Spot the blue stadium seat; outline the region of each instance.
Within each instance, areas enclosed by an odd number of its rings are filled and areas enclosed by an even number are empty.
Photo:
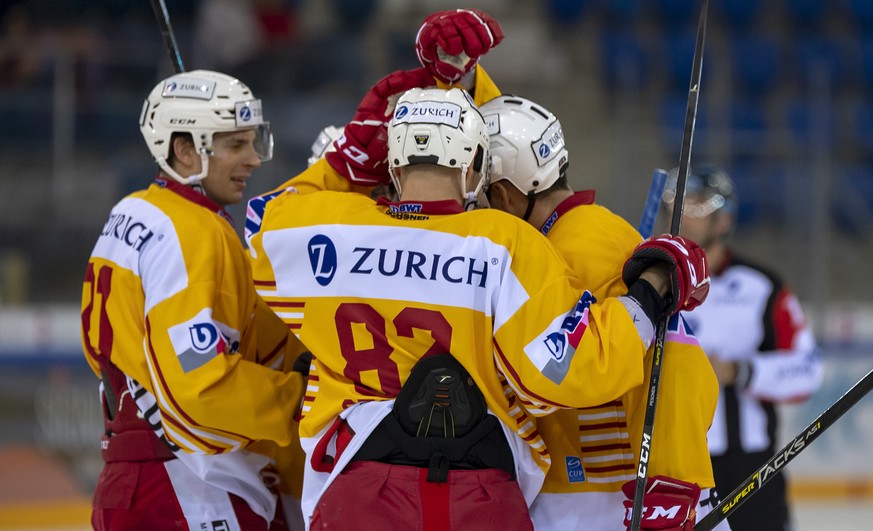
[[[820,23],[827,8],[827,0],[784,0],[784,10],[798,27],[806,28],[816,26]]]
[[[784,220],[786,213],[786,204],[787,200],[785,192],[788,181],[786,169],[773,162],[748,157],[735,159],[728,170],[736,187],[736,192],[739,200],[738,221],[739,226],[763,223],[779,223]]]
[[[755,160],[746,158],[738,158],[731,161],[730,166],[726,168],[734,183],[738,201],[737,223],[738,227],[752,225],[758,222],[761,209],[759,204],[760,196],[756,189],[756,185],[759,175],[755,168]]]
[[[849,41],[831,39],[818,35],[811,36],[799,36],[790,50],[792,55],[793,76],[800,85],[808,88],[820,82],[826,82],[832,87],[840,87],[847,86],[853,82],[857,72],[857,60]],[[815,76],[827,76],[825,80],[815,78]]]
[[[659,104],[659,124],[663,131],[665,136],[663,141],[665,145],[675,150],[675,156],[678,161],[679,151],[683,135],[688,102],[688,92],[668,92],[662,98]],[[708,113],[705,105],[699,103],[694,132],[694,146],[705,145],[710,130]]]
[[[837,129],[834,122],[835,111],[833,107],[822,109],[813,108],[810,98],[788,98],[785,107],[782,119],[790,134],[792,139],[805,151],[811,148],[813,142],[818,143],[823,141],[835,145]]]
[[[690,29],[692,30],[666,34],[662,39],[662,59],[663,67],[661,71],[665,77],[668,90],[688,90],[690,82],[696,38],[696,28]],[[705,85],[709,75],[709,70],[706,66],[706,58],[711,55],[704,50],[705,57],[701,83]]]
[[[730,108],[730,125],[732,129],[742,132],[759,133],[765,131],[767,127],[765,103],[760,98],[740,97],[736,97],[731,101]]]
[[[690,24],[696,12],[698,13],[695,3],[687,0],[656,0],[656,10],[663,24],[668,28],[673,28],[682,27]]]
[[[868,164],[849,164],[837,167],[834,183],[835,189],[831,190],[832,202],[830,208],[830,214],[834,223],[839,230],[853,236],[867,237],[873,227],[873,168]]]
[[[842,0],[842,3],[847,11],[849,16],[861,31],[866,34],[873,34],[873,3],[869,0]]]
[[[754,24],[754,19],[759,15],[761,4],[761,0],[715,0],[715,11],[725,19],[729,24],[735,28],[748,27]],[[695,2],[688,2],[692,4]]]
[[[783,70],[784,56],[782,42],[770,35],[752,34],[737,34],[730,39],[729,49],[734,88],[742,90],[748,93],[759,95],[772,89],[779,80]]]
[[[607,87],[611,89],[625,87],[623,88],[641,89],[651,73],[651,59],[639,35],[630,30],[616,30],[614,31],[605,31],[600,38],[600,57],[602,78]]]
[[[865,85],[867,90],[873,90],[873,36],[860,39],[858,43],[859,51],[859,58],[860,66],[859,70],[860,74],[860,81]]]
[[[574,25],[580,22],[586,14],[589,2],[586,0],[549,0],[547,6],[549,15],[552,21],[564,26]]]
[[[873,152],[873,103],[866,99],[855,101],[851,108],[851,118],[848,137],[848,141],[856,144],[859,149],[865,152]]]
[[[637,19],[643,12],[643,0],[600,0],[601,8],[605,15],[608,21],[619,24],[627,24]]]

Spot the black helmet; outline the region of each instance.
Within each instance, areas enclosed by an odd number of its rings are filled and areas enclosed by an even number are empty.
[[[739,203],[734,184],[727,172],[719,166],[714,164],[703,164],[690,171],[686,185],[686,196],[694,197],[696,204],[690,209],[686,203],[683,213],[692,217],[706,217],[722,209],[733,216],[737,214]],[[675,199],[678,174],[678,168],[674,168],[670,173],[663,196],[664,204],[671,208]]]

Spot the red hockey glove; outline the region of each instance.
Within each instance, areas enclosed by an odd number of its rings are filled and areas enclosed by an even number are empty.
[[[666,531],[693,531],[696,515],[696,509],[701,490],[698,485],[665,476],[655,476],[647,478],[646,489],[643,500],[643,508],[640,520],[640,529]],[[625,507],[624,525],[629,529],[632,521],[633,499],[635,494],[636,480],[631,480],[622,485],[622,490],[627,499],[623,503]]]
[[[387,126],[397,101],[402,94],[411,88],[433,86],[435,82],[425,68],[406,71],[398,70],[383,78],[372,87],[362,100],[353,118],[344,128],[343,135],[334,142],[335,151],[327,152],[325,157],[330,165],[339,173],[355,184],[367,186],[390,183],[387,161]]]
[[[672,294],[666,308],[667,314],[671,315],[680,310],[689,311],[703,303],[709,291],[710,279],[705,253],[694,241],[685,238],[664,234],[656,238],[646,240],[635,249],[632,255],[625,263],[623,269],[623,280],[629,288],[640,276],[642,272],[659,261],[670,263]]]
[[[479,58],[500,43],[504,37],[501,27],[490,15],[475,9],[457,9],[438,12],[430,15],[425,19],[417,34],[415,46],[420,63],[436,78],[446,83],[451,84],[457,81],[475,66]]]

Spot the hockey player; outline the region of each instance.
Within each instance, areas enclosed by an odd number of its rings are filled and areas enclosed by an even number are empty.
[[[724,495],[731,492],[775,453],[779,426],[776,404],[801,402],[821,387],[823,369],[814,337],[796,297],[777,274],[735,254],[730,243],[734,231],[739,203],[732,180],[723,168],[709,163],[692,170],[687,182],[681,232],[705,246],[712,267],[711,292],[706,304],[687,317],[709,357],[721,386],[716,414],[708,438],[717,489]],[[734,531],[760,530],[775,531],[791,529],[784,473],[776,476],[728,519]],[[664,194],[667,211],[671,211],[675,195],[675,170]]]
[[[260,293],[313,352],[313,366],[303,408],[300,438],[307,455],[302,507],[312,529],[532,529],[527,508],[539,490],[550,459],[529,414],[542,415],[561,408],[598,405],[642,383],[645,351],[653,339],[654,323],[663,314],[700,304],[707,290],[705,257],[695,244],[676,237],[642,244],[624,265],[629,293],[594,301],[540,233],[522,221],[497,210],[486,209],[463,212],[464,198],[487,181],[488,139],[480,113],[462,90],[413,89],[401,96],[388,130],[390,171],[401,201],[377,203],[365,195],[330,192],[280,195],[267,204],[262,226],[251,239],[255,281]]]
[[[622,265],[642,239],[639,233],[620,217],[594,202],[594,191],[573,192],[567,181],[569,157],[559,119],[548,110],[525,98],[505,94],[480,107],[489,127],[493,163],[489,199],[490,205],[524,219],[544,234],[597,299],[624,294],[628,289],[622,278]],[[538,530],[611,530],[621,528],[618,514],[625,514],[623,484],[635,479],[648,386],[639,386],[603,405],[577,410],[561,410],[537,420],[537,426],[553,459],[541,493],[532,506],[532,516]],[[672,320],[666,337],[668,353],[662,371],[652,453],[649,457],[649,476],[667,476],[704,491],[703,500],[709,499],[708,489],[714,486],[706,439],[717,399],[718,386],[708,361],[680,314]],[[705,514],[712,507],[695,507],[697,498],[687,497],[682,513],[693,524],[693,513]],[[657,518],[643,518],[642,529],[667,527]]]
[[[294,458],[293,446],[283,451],[279,464],[270,457],[297,439],[297,425],[294,419],[302,401],[305,358],[295,372],[293,365],[304,348],[255,292],[249,262],[224,207],[241,201],[251,173],[272,156],[272,138],[259,101],[241,81],[217,72],[198,70],[169,77],[156,85],[145,101],[140,121],[141,133],[161,170],[149,188],[127,196],[114,206],[88,261],[82,299],[82,342],[87,361],[100,380],[106,431],[101,442],[104,465],[94,494],[92,524],[95,529],[211,529],[248,530],[285,529],[285,522],[277,515],[277,491],[294,492],[274,483],[278,468]]]

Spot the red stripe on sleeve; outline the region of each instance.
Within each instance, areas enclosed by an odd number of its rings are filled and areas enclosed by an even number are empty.
[[[783,289],[778,294],[775,301],[773,309],[773,323],[775,335],[775,345],[776,349],[787,350],[792,348],[798,331],[804,327],[803,316],[799,312],[799,308],[793,306],[798,305],[796,297],[790,292]]]

